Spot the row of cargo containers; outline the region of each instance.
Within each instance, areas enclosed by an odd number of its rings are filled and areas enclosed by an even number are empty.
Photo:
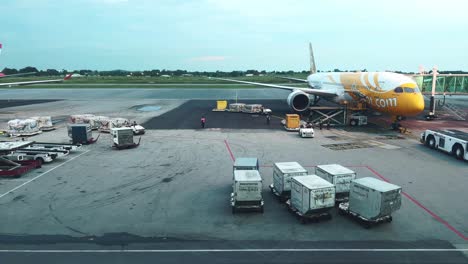
[[[375,222],[383,220],[391,220],[391,213],[401,208],[401,187],[370,177],[366,178],[356,179],[356,173],[349,169],[338,164],[320,165],[315,168],[316,175],[312,175],[297,162],[282,162],[274,164],[273,173],[273,183],[270,187],[273,193],[283,202],[287,202],[289,209],[304,219],[324,216],[329,219],[331,215],[327,213],[335,206],[336,202],[340,202],[340,212],[352,215],[369,222]],[[234,164],[234,185],[239,184],[239,179],[236,179],[237,170],[254,170],[258,174],[259,186],[261,186],[261,178],[258,172],[258,158],[237,158]],[[256,189],[257,194],[261,197],[261,190]],[[236,191],[235,185],[232,197]]]
[[[297,176],[303,176],[311,174],[314,174],[322,178],[331,183],[335,186],[336,197],[336,201],[339,202],[347,201],[349,194],[350,184],[356,177],[356,173],[349,169],[338,164],[318,165],[315,169],[315,173],[310,173],[297,162],[281,162],[274,164],[273,173],[273,183],[270,187],[275,194],[283,201],[289,199],[291,192],[291,178]]]

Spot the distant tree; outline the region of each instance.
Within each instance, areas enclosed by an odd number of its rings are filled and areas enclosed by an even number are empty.
[[[54,69],[47,69],[45,72],[46,75],[49,76],[55,76],[60,75],[59,71],[58,71]]]
[[[79,70],[79,74],[82,75],[87,75],[85,76],[92,74],[93,71],[92,70],[88,70],[84,69],[85,70]]]
[[[23,73],[36,72],[40,72],[37,69],[37,68],[29,66],[24,68],[23,68],[18,71],[18,73]]]
[[[13,68],[4,68],[2,71],[2,73],[6,75],[13,74],[17,74],[18,72],[19,71]]]
[[[333,72],[341,72],[341,70],[339,69],[334,69]]]

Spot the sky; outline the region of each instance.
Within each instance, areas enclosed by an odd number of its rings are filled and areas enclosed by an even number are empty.
[[[286,1],[260,0],[90,0],[0,0],[0,41],[3,45],[0,61],[0,70],[5,67],[18,68],[33,66],[41,70],[50,69],[135,70],[158,69],[201,71],[225,71],[254,69],[272,71],[305,70],[309,68],[308,42],[312,43],[318,70],[366,70],[371,71],[396,70],[417,72],[421,65],[428,71],[435,65],[441,70],[468,70],[468,1],[462,0],[429,1],[409,0],[376,1],[372,0],[290,0]]]

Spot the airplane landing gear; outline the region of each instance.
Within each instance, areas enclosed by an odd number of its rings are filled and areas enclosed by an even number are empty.
[[[391,126],[392,130],[398,130],[402,127],[400,121],[404,119],[403,118],[402,116],[392,116],[392,121]]]

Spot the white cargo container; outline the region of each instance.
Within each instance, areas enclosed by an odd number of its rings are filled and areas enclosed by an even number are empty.
[[[284,200],[290,197],[291,191],[291,178],[297,176],[301,176],[308,175],[308,171],[302,167],[299,163],[295,162],[279,162],[274,164],[273,175],[273,183],[270,188],[274,194],[280,197],[280,200]]]
[[[336,197],[336,201],[340,202],[348,200],[350,187],[351,183],[356,177],[356,172],[353,171],[345,167],[338,164],[329,164],[327,165],[318,165],[315,170],[315,174],[320,177],[335,185]]]
[[[349,199],[349,211],[368,221],[377,221],[380,219],[387,218],[391,222],[391,214],[401,207],[401,194],[402,190],[399,186],[370,177],[355,179],[351,184]]]
[[[116,149],[131,148],[136,147],[138,146],[140,142],[136,143],[134,141],[134,137],[132,128],[127,127],[124,127],[120,128],[111,128],[111,134],[113,138],[113,147],[118,148]]]
[[[328,213],[329,210],[335,206],[335,189],[334,185],[316,175],[308,175],[306,176],[297,176],[292,178],[291,183],[291,194],[290,205],[299,212],[300,215],[314,215],[324,213]]]
[[[263,208],[264,202],[262,196],[262,179],[260,173],[256,170],[234,170],[234,176],[233,193],[231,193],[231,200],[232,212],[235,213],[237,209],[256,209],[263,213]]]

